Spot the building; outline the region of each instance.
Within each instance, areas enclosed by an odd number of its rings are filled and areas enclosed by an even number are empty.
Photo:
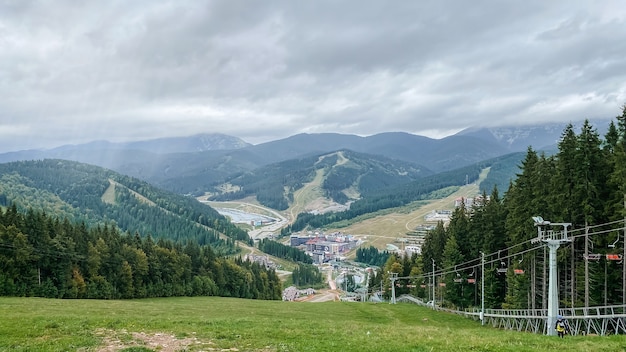
[[[302,247],[305,252],[310,255],[315,263],[324,263],[341,257],[345,253],[356,247],[361,242],[354,237],[354,236],[337,232],[327,235],[316,231],[315,234],[301,235],[294,235],[290,236],[290,245],[293,247]]]
[[[290,238],[290,246],[295,247],[305,244],[314,237],[307,235],[291,235]]]
[[[410,257],[414,254],[421,255],[421,246],[419,245],[406,245],[404,249],[405,255],[409,256]]]
[[[282,297],[283,301],[294,301],[303,296],[308,296],[313,295],[316,293],[314,289],[313,288],[309,288],[300,290],[296,287],[295,286],[292,286],[288,287],[283,290]]]

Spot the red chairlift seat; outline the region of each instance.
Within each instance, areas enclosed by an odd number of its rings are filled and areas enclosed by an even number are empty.
[[[622,259],[622,255],[620,254],[606,254],[606,259],[610,261],[621,261]]]

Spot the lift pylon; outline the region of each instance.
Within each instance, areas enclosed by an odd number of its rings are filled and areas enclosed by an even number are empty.
[[[567,232],[572,223],[551,223],[545,220],[541,217],[537,216],[533,218],[538,229],[538,234],[537,241],[541,241],[547,245],[549,249],[549,273],[548,306],[546,330],[546,335],[557,335],[554,327],[557,319],[559,299],[558,295],[557,262],[557,250],[561,244],[570,242]],[[553,230],[552,226],[564,228],[561,230]]]

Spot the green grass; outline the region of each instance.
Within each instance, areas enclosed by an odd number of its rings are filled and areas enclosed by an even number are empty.
[[[192,351],[223,350],[254,351],[488,351],[623,351],[626,347],[626,336],[599,337],[595,336],[558,338],[526,333],[498,330],[455,315],[437,312],[409,304],[385,304],[331,302],[323,303],[301,303],[204,297],[206,298],[174,298],[116,301],[84,300],[57,300],[34,298],[0,298],[0,351],[98,351],[115,340],[124,345],[114,350],[149,351],[148,345],[130,345],[135,332],[150,336],[172,335],[179,339],[187,339],[195,342],[183,350]],[[155,346],[153,350],[165,350]]]

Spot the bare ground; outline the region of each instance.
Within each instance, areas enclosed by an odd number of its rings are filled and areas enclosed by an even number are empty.
[[[132,347],[142,347],[162,352],[166,352],[187,351],[191,346],[196,346],[202,350],[209,351],[237,351],[237,349],[225,349],[210,347],[213,343],[211,342],[204,342],[194,337],[180,338],[180,339],[173,335],[166,333],[152,333],[138,332],[116,331],[108,329],[99,329],[96,334],[103,337],[103,346],[96,350],[99,352],[115,352]]]

